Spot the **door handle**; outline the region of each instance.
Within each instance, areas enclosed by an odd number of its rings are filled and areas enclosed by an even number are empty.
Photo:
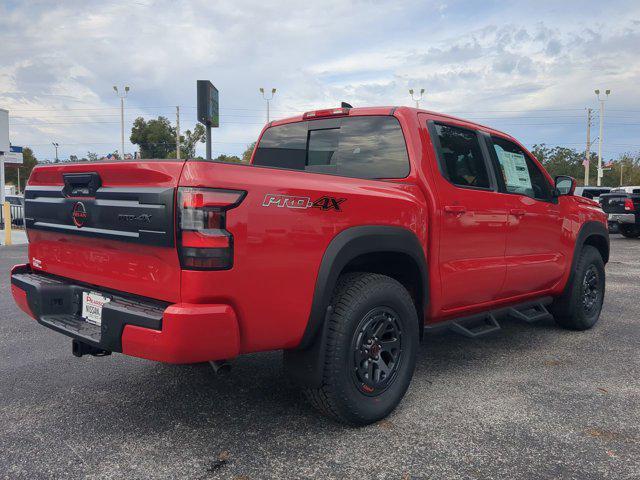
[[[525,214],[526,213],[524,209],[511,209],[509,213],[514,216],[517,217],[523,217]]]
[[[450,205],[448,206],[444,206],[444,212],[456,215],[461,215],[465,213],[466,211],[466,207],[457,205]]]

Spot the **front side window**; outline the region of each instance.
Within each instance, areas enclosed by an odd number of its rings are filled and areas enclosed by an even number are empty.
[[[493,145],[505,185],[506,191],[510,193],[525,195],[538,200],[550,200],[552,192],[548,181],[543,173],[521,148],[512,142],[498,137],[492,137]]]
[[[272,127],[266,130],[257,148],[254,160],[254,165],[300,170],[366,179],[404,178],[410,173],[410,166],[405,141],[399,122],[392,116],[353,116],[334,120],[329,128],[322,128],[322,120],[295,123]]]
[[[455,185],[464,187],[481,188],[490,188],[490,184],[488,171],[476,132],[467,129],[441,124],[433,124],[440,144],[440,162],[444,175]]]

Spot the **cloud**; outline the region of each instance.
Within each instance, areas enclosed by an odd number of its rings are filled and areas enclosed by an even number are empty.
[[[192,1],[149,0],[100,2],[74,0],[60,3],[8,1],[0,5],[0,106],[11,109],[11,137],[15,144],[33,145],[39,158],[52,157],[51,140],[62,143],[62,155],[83,154],[89,149],[103,153],[119,148],[119,101],[112,91],[112,85],[131,85],[126,112],[127,126],[137,116],[165,115],[173,121],[176,105],[181,105],[183,128],[192,128],[195,122],[195,80],[209,77],[220,90],[222,125],[214,133],[214,151],[238,154],[256,137],[265,121],[265,105],[257,87],[279,88],[272,105],[272,117],[283,117],[302,111],[334,105],[343,100],[358,105],[411,104],[407,88],[427,89],[423,106],[450,112],[470,112],[481,120],[487,119],[532,143],[583,142],[582,107],[594,104],[593,90],[597,85],[613,89],[611,121],[615,120],[615,107],[640,111],[640,101],[634,87],[640,79],[640,5],[633,1],[615,0],[604,6],[593,0],[582,2],[497,2],[395,0],[301,2],[297,1],[259,2],[254,0]],[[564,109],[564,116],[574,115],[556,132],[533,125],[513,128],[513,117],[520,116],[524,125],[527,117]],[[637,143],[637,128],[622,126],[607,137],[621,144]]]

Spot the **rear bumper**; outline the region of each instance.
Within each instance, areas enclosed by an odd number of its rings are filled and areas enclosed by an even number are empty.
[[[632,224],[636,222],[635,214],[631,213],[627,214],[609,213],[608,216],[608,221],[609,223]]]
[[[122,292],[106,291],[101,288],[76,282],[72,280],[32,271],[29,265],[18,265],[12,270],[11,277],[12,293],[18,306],[42,325],[100,349],[168,363],[192,363],[233,358],[239,354],[240,342],[238,324],[234,310],[227,304],[171,304],[142,297],[132,296]],[[82,292],[98,292],[112,300],[103,306],[101,327],[88,323],[80,315],[82,304]]]

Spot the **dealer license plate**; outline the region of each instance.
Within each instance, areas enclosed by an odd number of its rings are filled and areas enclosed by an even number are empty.
[[[101,325],[102,317],[102,310],[104,305],[111,300],[95,292],[83,292],[82,297],[82,317],[89,323],[96,325]]]

